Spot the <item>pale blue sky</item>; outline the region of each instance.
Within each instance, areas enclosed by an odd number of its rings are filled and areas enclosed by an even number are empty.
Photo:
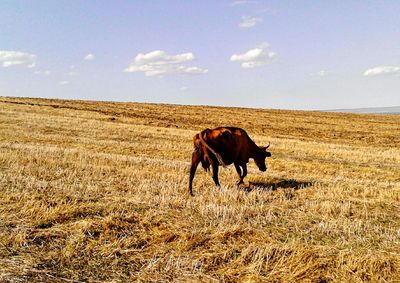
[[[400,105],[400,1],[43,1],[15,1],[1,0],[0,5],[0,95],[59,98],[234,106],[245,107],[299,109],[324,109],[393,106]]]

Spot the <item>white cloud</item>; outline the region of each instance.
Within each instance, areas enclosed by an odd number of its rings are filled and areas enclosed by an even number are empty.
[[[128,67],[124,69],[124,72],[143,72],[147,76],[160,76],[177,73],[182,74],[203,74],[208,72],[208,70],[203,68],[195,67],[189,67],[182,65],[185,63],[194,60],[194,55],[191,53],[185,53],[174,55],[169,55],[165,52],[160,50],[156,50],[145,54],[141,53],[137,54],[133,61],[132,61]]]
[[[0,50],[0,65],[3,67],[8,67],[18,65],[22,65],[31,68],[35,67],[36,63],[36,55],[18,51],[14,51]]]
[[[181,90],[183,92],[188,90],[188,87],[187,86],[183,86],[180,88],[180,92]]]
[[[59,84],[62,85],[66,85],[70,83],[69,81],[60,81]]]
[[[255,3],[258,3],[258,1],[246,0],[237,0],[239,1],[234,1],[230,3],[231,8],[232,7],[240,5]]]
[[[250,28],[256,26],[257,24],[262,22],[262,18],[253,17],[249,16],[242,16],[241,22],[239,23],[239,27],[244,28]]]
[[[370,76],[389,75],[400,74],[400,67],[398,66],[376,66],[378,67],[371,68],[366,70],[363,74],[365,76]]]
[[[94,54],[91,53],[87,54],[84,58],[84,60],[91,61],[89,60],[94,60],[95,57]]]
[[[230,61],[235,62],[235,61],[242,62],[241,65],[242,68],[253,68],[265,65],[271,63],[276,59],[277,55],[275,52],[265,50],[269,47],[268,43],[263,43],[253,49],[251,49],[241,54],[233,54],[230,59]]]

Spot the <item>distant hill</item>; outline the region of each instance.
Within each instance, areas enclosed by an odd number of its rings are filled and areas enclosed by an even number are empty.
[[[384,107],[364,108],[344,109],[342,109],[326,110],[326,112],[341,112],[358,113],[362,113],[381,114],[400,114],[400,106],[394,106],[392,107]]]

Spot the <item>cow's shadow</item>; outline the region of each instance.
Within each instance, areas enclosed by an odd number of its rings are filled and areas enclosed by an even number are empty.
[[[264,182],[253,182],[249,181],[249,184],[245,186],[241,186],[240,189],[246,192],[257,191],[273,191],[279,189],[291,189],[295,190],[304,189],[312,186],[314,183],[310,181],[299,181],[292,179],[281,179],[277,180]]]

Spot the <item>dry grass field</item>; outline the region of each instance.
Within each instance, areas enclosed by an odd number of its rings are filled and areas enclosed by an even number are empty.
[[[125,282],[129,281],[226,282],[400,282],[400,115],[373,115],[168,105],[11,98],[0,97],[0,282]],[[258,144],[271,143],[267,172],[260,172],[251,160],[245,188],[236,188],[237,175],[233,166],[220,170],[221,191],[216,190],[210,175],[199,166],[194,181],[194,198],[187,195],[188,173],[193,147],[192,138],[199,130],[224,125],[243,127]]]

